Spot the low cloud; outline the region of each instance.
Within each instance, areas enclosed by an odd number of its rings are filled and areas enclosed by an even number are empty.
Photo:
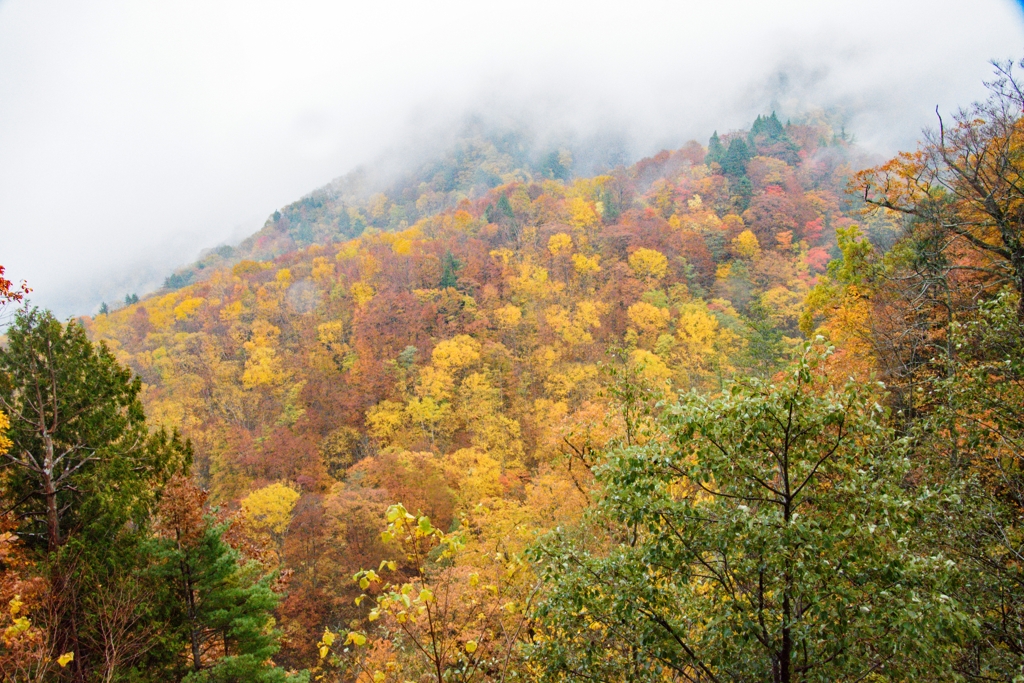
[[[982,96],[989,60],[1020,57],[1024,27],[1019,6],[1004,0],[977,0],[969,11],[953,0],[889,2],[703,2],[569,3],[529,2],[497,6],[467,2],[292,3],[208,2],[148,3],[5,0],[0,8],[0,263],[35,287],[34,301],[65,315],[90,312],[103,301],[157,286],[172,269],[205,249],[255,230],[273,210],[390,149],[399,166],[407,150],[435,147],[474,114],[492,125],[528,125],[541,137],[602,140],[605,148],[636,156],[747,125],[756,115],[776,108],[785,118],[819,107],[839,113],[862,145],[883,155],[913,144],[935,115]]]

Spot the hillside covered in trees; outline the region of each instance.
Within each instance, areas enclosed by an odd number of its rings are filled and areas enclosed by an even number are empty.
[[[710,151],[694,143],[604,176],[571,180],[537,178],[500,185],[399,230],[366,228],[353,240],[339,227],[336,240],[289,252],[271,261],[241,261],[199,283],[88,321],[86,329],[143,379],[142,395],[152,424],[179,428],[195,447],[195,472],[217,503],[233,507],[262,488],[285,482],[299,497],[295,509],[312,537],[299,539],[291,526],[277,534],[275,551],[292,574],[281,620],[299,663],[307,662],[322,628],[353,617],[354,585],[323,576],[348,576],[383,559],[386,550],[372,541],[387,504],[400,502],[444,528],[493,497],[528,517],[544,513],[527,499],[540,486],[578,496],[565,452],[601,446],[614,431],[606,369],[642,367],[645,378],[661,389],[716,389],[731,376],[769,375],[798,340],[802,302],[829,260],[839,230],[851,224],[844,191],[849,150],[827,127],[782,127],[775,117],[757,120],[752,131],[712,139]],[[399,204],[377,195],[366,218],[390,214]],[[540,531],[555,522],[542,517],[528,522]]]
[[[147,681],[809,681],[1018,680],[1024,672],[1020,526],[1024,280],[1021,96],[1006,66],[987,101],[963,113],[914,151],[867,171],[846,135],[817,120],[783,124],[773,113],[750,126],[594,176],[575,176],[568,151],[527,159],[515,139],[477,138],[376,195],[338,182],[280,211],[249,241],[181,272],[164,290],[118,310],[64,325],[39,310],[19,313],[0,358],[7,503],[0,598],[7,604],[0,661],[2,680]]]

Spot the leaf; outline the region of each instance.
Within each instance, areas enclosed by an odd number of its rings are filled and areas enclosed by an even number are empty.
[[[67,652],[57,658],[57,663],[63,668],[67,666],[67,664],[74,660],[74,652]]]
[[[351,643],[357,646],[363,646],[366,642],[366,638],[364,635],[354,631],[349,632],[345,641],[345,646]]]
[[[471,654],[477,650],[478,645],[475,640],[470,640],[466,642],[465,647],[466,651]]]

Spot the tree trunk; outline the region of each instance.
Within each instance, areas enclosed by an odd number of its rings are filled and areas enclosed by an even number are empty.
[[[783,611],[782,644],[780,658],[780,679],[781,683],[790,683],[791,679],[792,637],[790,625],[791,611],[789,589],[787,585],[783,598]],[[788,574],[786,578],[788,584],[789,580]]]
[[[1024,274],[1018,279],[1017,290],[1018,294],[1017,315],[1017,322],[1024,325]]]
[[[43,440],[45,449],[42,476],[46,509],[47,527],[48,549],[51,553],[57,551],[61,544],[57,502],[57,493],[54,480],[54,450],[52,438],[49,433],[43,430]]]
[[[193,660],[193,671],[199,672],[201,667],[200,631],[194,591],[190,568],[184,557],[185,550],[181,547],[180,532],[178,532],[178,546],[183,555],[181,562],[181,567],[189,624],[189,631],[190,643]]]

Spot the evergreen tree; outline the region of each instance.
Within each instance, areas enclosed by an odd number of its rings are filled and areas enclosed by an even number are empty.
[[[762,136],[768,142],[774,142],[782,140],[786,137],[783,125],[774,111],[769,117],[763,117],[759,115],[751,127],[750,136],[752,141]]]
[[[451,251],[447,251],[442,262],[442,274],[438,286],[440,289],[453,288],[458,288],[458,272],[462,266],[461,262],[455,258]]]
[[[742,214],[749,206],[754,193],[752,181],[745,175],[731,178],[729,184],[731,195],[731,202],[735,213]]]
[[[180,672],[188,671],[183,680],[189,683],[274,683],[300,679],[287,676],[283,670],[271,663],[271,658],[279,649],[279,632],[272,628],[272,613],[279,599],[271,588],[272,575],[261,575],[257,563],[240,564],[238,554],[222,538],[227,526],[215,523],[205,511],[206,494],[185,476],[178,476],[167,486],[157,516],[157,574],[169,588],[166,610],[169,631],[178,635],[178,652],[185,656],[176,667]]]
[[[620,203],[613,193],[605,187],[600,194],[600,200],[603,207],[602,219],[607,224],[612,224],[616,222],[621,214],[621,208]]]
[[[515,215],[509,199],[506,195],[502,194],[497,201],[497,208],[503,215],[510,219],[515,219]]]
[[[558,180],[567,181],[571,179],[571,155],[566,151],[552,151],[543,158],[541,165],[542,174],[550,178]]]
[[[752,155],[761,154],[779,159],[791,165],[799,164],[799,148],[788,136],[782,123],[774,111],[767,117],[758,116],[751,128],[748,138],[749,147]]]
[[[184,445],[165,434],[150,437],[139,397],[141,383],[128,369],[120,366],[105,345],[95,346],[88,340],[84,329],[74,321],[62,325],[50,312],[35,310],[19,313],[8,333],[8,345],[0,350],[0,404],[11,419],[9,437],[14,445],[4,457],[8,468],[7,493],[21,517],[26,520],[25,537],[52,554],[61,548],[73,534],[94,531],[103,535],[127,519],[143,521],[154,498],[152,484],[166,478],[184,457]]]
[[[705,164],[720,163],[725,155],[725,149],[716,131],[715,131],[709,141],[707,152],[705,159]]]
[[[746,165],[752,156],[749,148],[746,142],[742,138],[738,137],[732,140],[721,161],[722,172],[727,176],[738,178],[746,175]]]
[[[61,324],[49,311],[20,311],[8,332],[8,345],[0,350],[0,406],[11,418],[3,493],[6,504],[23,520],[21,535],[45,560],[45,574],[49,584],[52,642],[57,650],[74,654],[72,673],[75,681],[85,681],[92,671],[111,666],[113,641],[107,618],[96,606],[116,604],[116,618],[122,619],[122,642],[144,625],[137,618],[148,610],[146,595],[111,591],[116,583],[108,579],[121,569],[146,563],[140,548],[156,493],[172,472],[185,466],[191,457],[189,445],[164,432],[149,434],[139,398],[140,381],[118,363],[105,346],[93,346],[78,323]],[[117,660],[123,663],[140,652],[129,653],[121,646]]]

